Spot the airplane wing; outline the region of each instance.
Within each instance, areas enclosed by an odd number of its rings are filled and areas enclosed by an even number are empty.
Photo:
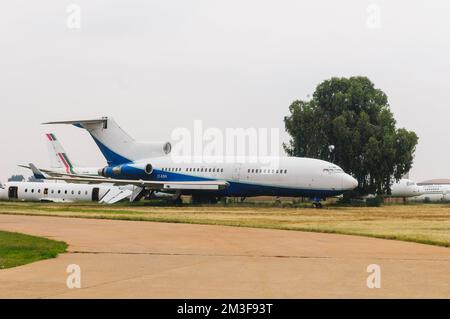
[[[101,179],[88,177],[54,177],[50,176],[46,179],[56,180],[60,180],[65,181],[71,183],[107,183],[113,185],[133,185],[153,190],[171,190],[175,191],[180,190],[219,190],[227,188],[229,186],[229,182],[217,180],[209,181],[197,181],[185,182],[163,181],[139,180],[126,180],[106,178]]]
[[[72,183],[106,183],[112,185],[134,185],[140,187],[144,187],[151,190],[164,190],[168,191],[189,190],[221,190],[226,188],[230,185],[228,182],[219,180],[205,181],[194,181],[184,182],[166,181],[144,180],[126,180],[92,176],[68,174],[57,173],[57,175],[53,175],[47,174],[38,169],[34,164],[30,163],[29,165],[35,176],[39,176],[44,179],[65,181]]]
[[[37,179],[36,175],[40,175],[39,179],[52,179],[49,177],[88,177],[94,179],[100,180],[105,179],[105,178],[101,176],[83,175],[62,173],[50,170],[38,168],[33,164],[31,163],[28,165],[17,165],[20,167],[32,170],[33,173]]]

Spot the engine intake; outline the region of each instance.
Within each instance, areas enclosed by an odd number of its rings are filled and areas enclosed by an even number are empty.
[[[147,164],[144,169],[145,173],[149,175],[152,174],[153,170],[153,168],[151,164]]]

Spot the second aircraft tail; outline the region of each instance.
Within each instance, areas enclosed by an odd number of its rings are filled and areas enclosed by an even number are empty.
[[[59,142],[56,137],[53,133],[46,134],[48,152],[50,160],[51,166],[53,168],[63,168],[69,174],[74,174],[74,165],[67,155],[64,149]]]

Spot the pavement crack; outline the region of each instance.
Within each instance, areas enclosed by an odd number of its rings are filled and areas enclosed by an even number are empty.
[[[236,257],[259,258],[267,258],[290,259],[372,259],[392,261],[419,261],[442,262],[450,262],[450,259],[422,258],[398,258],[373,256],[357,257],[346,257],[324,256],[317,256],[295,255],[274,255],[252,254],[218,254],[196,253],[179,253],[157,252],[125,252],[103,251],[81,251],[75,250],[73,251],[69,251],[66,253],[73,254],[83,254],[102,255],[100,254],[109,255],[136,255],[159,256],[187,256],[210,257]]]
[[[101,251],[69,251],[66,253],[79,254],[99,254],[122,255],[143,255],[166,256],[189,256],[212,257],[238,257],[261,258],[288,258],[311,259],[331,259],[335,257],[327,256],[300,256],[278,255],[272,255],[250,254],[213,254],[191,253],[177,253],[155,252],[123,252]]]

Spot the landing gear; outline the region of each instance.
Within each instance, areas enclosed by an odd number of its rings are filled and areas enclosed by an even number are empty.
[[[179,197],[175,199],[174,198],[173,203],[175,205],[182,205],[183,202],[181,197]]]
[[[315,208],[319,209],[323,207],[321,203],[319,202],[313,202],[313,204],[312,204],[314,208]]]
[[[310,201],[312,202],[313,207],[318,209],[322,208],[322,207],[321,201],[326,199],[325,198],[317,197],[312,197],[311,199],[310,197]]]
[[[196,195],[192,196],[191,203],[194,204],[217,204],[218,200],[218,198],[214,196],[203,196],[199,195],[195,196]]]

